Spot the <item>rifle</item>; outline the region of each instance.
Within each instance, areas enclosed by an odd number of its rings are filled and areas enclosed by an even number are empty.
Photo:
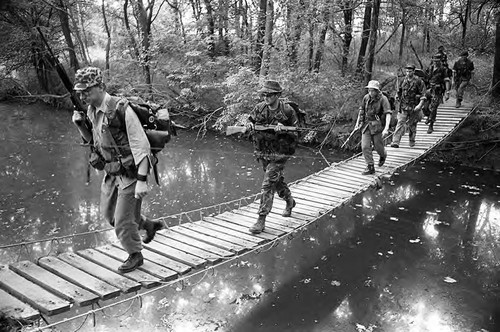
[[[91,123],[85,115],[85,109],[83,106],[81,101],[73,89],[73,84],[61,63],[60,63],[58,59],[53,52],[44,35],[39,27],[36,28],[40,35],[42,40],[46,47],[55,65],[55,68],[58,74],[58,75],[66,89],[70,93],[70,98],[74,106],[74,109],[82,114],[85,120],[82,124],[90,133],[92,127]]]
[[[226,129],[226,135],[232,135],[238,133],[244,133],[248,130],[246,126],[228,126]],[[311,131],[316,129],[306,128],[302,128],[294,126],[281,126],[282,131]],[[258,131],[273,130],[275,129],[276,125],[254,125],[254,130]]]
[[[421,69],[424,69],[424,67],[413,45],[412,44],[411,40],[410,42],[410,46],[419,63]]]
[[[341,149],[344,148],[344,147],[355,133],[359,130],[358,128],[354,128],[353,130],[348,137],[344,143],[342,144]]]

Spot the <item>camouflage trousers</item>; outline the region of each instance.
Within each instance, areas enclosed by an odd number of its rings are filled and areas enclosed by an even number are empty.
[[[437,114],[437,109],[443,98],[443,92],[432,92],[431,97],[432,95],[429,105],[429,110],[430,114],[429,117],[429,121],[432,125],[435,122]]]
[[[397,114],[397,120],[398,120],[393,137],[393,143],[399,144],[403,135],[407,132],[409,133],[409,138],[410,144],[416,143],[415,142],[417,130],[417,124],[420,120],[419,114],[412,114],[416,111],[409,112],[407,111],[403,111]]]
[[[277,193],[280,198],[287,200],[291,198],[291,192],[284,180],[284,169],[286,161],[274,161],[264,160],[260,159],[265,173],[261,189],[261,195],[260,206],[257,214],[264,216],[269,214],[272,208],[275,193]]]
[[[464,92],[469,83],[469,80],[466,80],[458,79],[456,82],[455,86],[457,99],[458,101],[462,101],[463,99]]]

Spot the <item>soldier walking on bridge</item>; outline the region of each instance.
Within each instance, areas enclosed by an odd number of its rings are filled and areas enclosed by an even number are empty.
[[[467,86],[473,77],[474,71],[474,65],[472,61],[468,57],[468,51],[463,51],[460,55],[461,58],[456,62],[453,67],[453,71],[454,83],[456,91],[456,107],[459,108],[463,99],[464,91]]]
[[[426,98],[429,103],[429,114],[425,124],[429,125],[427,133],[430,134],[434,131],[433,125],[436,119],[437,109],[442,100],[444,93],[445,97],[445,101],[449,99],[450,79],[447,68],[443,66],[441,56],[440,54],[437,54],[432,57],[433,63],[426,71],[426,76],[428,79],[428,89],[426,92]]]
[[[361,129],[362,138],[361,143],[362,153],[367,164],[367,168],[361,174],[366,175],[375,174],[374,161],[372,151],[372,142],[375,149],[380,156],[378,166],[380,167],[384,165],[387,156],[382,137],[387,136],[389,129],[391,116],[392,112],[388,98],[380,91],[380,82],[373,80],[367,84],[368,93],[363,98],[358,114],[355,130]],[[385,115],[385,127],[382,129],[382,120]]]
[[[101,186],[101,212],[107,222],[114,226],[115,232],[123,247],[129,255],[128,259],[118,268],[119,272],[126,273],[134,270],[143,264],[142,246],[139,229],[146,230],[147,235],[144,239],[145,244],[150,242],[162,226],[160,222],[152,221],[141,215],[141,208],[142,200],[148,193],[147,175],[151,164],[150,153],[150,144],[139,120],[135,112],[128,105],[124,111],[123,119],[118,114],[118,105],[120,98],[111,96],[107,93],[100,68],[88,67],[76,71],[74,89],[89,106],[86,115],[74,112],[72,120],[85,141],[96,146],[89,163],[97,169],[106,171]],[[92,124],[91,132],[82,124],[86,116]]]
[[[409,141],[410,147],[414,147],[416,138],[417,124],[422,118],[421,112],[425,99],[425,84],[422,79],[414,75],[415,67],[412,63],[405,67],[406,72],[406,76],[402,83],[399,87],[396,98],[400,103],[399,110],[397,117],[397,123],[391,146],[397,148],[399,147],[400,141],[406,130],[409,132]]]
[[[294,109],[289,105],[279,99],[282,92],[280,84],[276,81],[269,80],[264,83],[262,89],[258,92],[263,96],[264,101],[256,105],[249,116],[247,127],[253,132],[254,154],[258,162],[262,164],[265,173],[261,191],[261,198],[257,222],[249,228],[250,232],[256,234],[261,233],[265,228],[265,221],[272,208],[274,195],[277,191],[279,197],[286,201],[286,207],[282,214],[285,217],[290,217],[293,208],[296,204],[287,185],[284,181],[284,170],[286,162],[292,154],[294,154],[298,136],[296,132],[283,132],[282,126],[297,126],[298,122],[298,118]],[[254,131],[255,125],[275,125],[275,128],[263,131]]]

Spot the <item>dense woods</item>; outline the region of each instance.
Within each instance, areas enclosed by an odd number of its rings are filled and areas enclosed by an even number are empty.
[[[256,91],[260,81],[265,77],[280,80],[285,88],[285,94],[296,101],[314,117],[327,122],[351,118],[366,82],[371,79],[379,79],[390,91],[398,68],[407,62],[426,67],[439,45],[445,46],[451,64],[457,59],[461,50],[468,49],[477,69],[475,85],[479,93],[486,93],[492,87],[495,94],[500,96],[500,6],[496,0],[365,0],[232,0],[26,0],[3,1],[0,6],[0,37],[2,42],[0,87],[3,95],[40,96],[62,104],[61,95],[68,95],[54,70],[54,62],[36,29],[40,28],[71,77],[80,66],[95,65],[104,69],[108,78],[108,90],[113,93],[138,94],[149,99],[167,103],[178,113],[189,117],[215,120],[218,127],[239,121],[258,99]]]

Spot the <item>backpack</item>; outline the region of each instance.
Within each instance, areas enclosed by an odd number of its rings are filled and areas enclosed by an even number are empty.
[[[290,106],[295,112],[297,116],[298,120],[297,128],[298,127],[303,128],[307,127],[306,118],[307,113],[301,109],[299,107],[297,103],[293,101],[291,101],[287,99],[281,99],[281,101]]]
[[[396,104],[395,97],[391,95],[388,91],[385,90],[381,93],[388,99],[390,106],[390,108],[392,112],[391,119],[389,127],[391,128],[396,126],[397,122],[397,118],[393,115],[395,114]],[[385,128],[386,116],[381,116],[381,120],[382,128]]]
[[[143,127],[151,147],[152,154],[156,154],[162,150],[166,144],[170,141],[172,136],[177,136],[176,128],[175,125],[171,119],[167,108],[163,108],[159,105],[146,103],[140,98],[121,99],[117,104],[117,114],[121,119],[122,124],[125,125],[125,110],[127,106],[130,106],[137,116]]]

